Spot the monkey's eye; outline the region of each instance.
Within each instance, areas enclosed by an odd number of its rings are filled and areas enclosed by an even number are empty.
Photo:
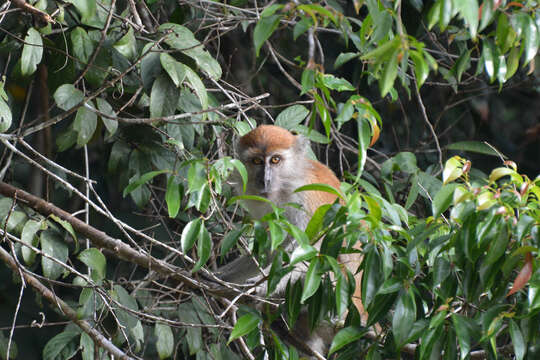
[[[252,161],[253,164],[256,165],[261,165],[263,162],[261,158],[253,158]]]
[[[275,155],[271,157],[270,162],[273,164],[277,164],[281,161],[281,157],[277,155]]]

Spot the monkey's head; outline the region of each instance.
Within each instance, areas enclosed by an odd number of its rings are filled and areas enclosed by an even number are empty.
[[[238,144],[238,151],[240,159],[244,164],[248,173],[248,194],[263,196],[275,202],[286,197],[306,181],[302,178],[305,174],[306,161],[305,154],[309,144],[307,139],[300,135],[295,135],[283,128],[271,125],[261,125],[240,138]]]

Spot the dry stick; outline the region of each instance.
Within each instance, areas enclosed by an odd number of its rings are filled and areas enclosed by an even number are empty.
[[[270,93],[265,93],[254,97],[238,101],[231,99],[232,103],[217,106],[215,107],[193,112],[184,113],[161,117],[141,118],[129,118],[114,116],[104,113],[87,104],[83,104],[86,108],[102,117],[124,123],[133,124],[150,124],[158,121],[171,122],[177,125],[208,124],[222,125],[225,123],[221,121],[199,121],[177,122],[172,121],[187,118],[197,115],[229,109],[238,108],[240,112],[244,112],[240,105],[251,103],[256,103],[265,98],[269,97]]]
[[[12,0],[12,2],[15,6],[19,8],[25,12],[27,12],[40,18],[43,22],[48,23],[55,23],[55,22],[51,17],[50,15],[45,12],[42,11],[27,3],[23,0]]]
[[[98,344],[116,358],[121,359],[134,359],[127,355],[113,344],[87,322],[78,318],[77,312],[73,309],[61,299],[57,297],[54,293],[33,276],[24,271],[22,271],[23,276],[26,283],[31,285],[36,290],[52,304],[57,305],[64,314],[76,324]],[[0,259],[10,267],[15,272],[19,272],[19,269],[14,259],[7,251],[0,247]]]
[[[443,171],[444,167],[442,159],[442,153],[437,135],[427,115],[426,110],[421,97],[418,87],[416,78],[413,73],[413,76],[414,86],[416,93],[417,99],[420,106],[423,118],[427,125],[434,139],[438,153],[438,158],[440,167],[440,171]]]
[[[190,273],[165,263],[149,255],[142,254],[132,248],[128,245],[87,224],[63,210],[44,200],[3,182],[0,182],[0,192],[1,194],[12,198],[16,196],[18,200],[23,202],[44,216],[48,216],[53,214],[64,220],[69,222],[77,232],[90,239],[94,245],[98,247],[108,249],[121,259],[135,263],[145,268],[153,269],[163,275],[168,276],[183,283],[193,288],[203,289],[211,291],[209,287],[190,278]]]
[[[16,196],[18,200],[22,202],[44,216],[55,215],[71,224],[75,231],[88,238],[97,247],[107,249],[121,259],[127,261],[132,262],[147,269],[153,270],[164,276],[169,277],[184,284],[193,289],[200,289],[219,297],[232,298],[237,294],[242,293],[248,297],[255,297],[236,288],[212,282],[204,282],[193,279],[190,272],[181,269],[149,255],[140,253],[122,241],[111,237],[105,233],[93,227],[86,224],[80,219],[44,200],[3,182],[0,182],[0,194],[13,198]],[[264,302],[264,299],[255,298]]]

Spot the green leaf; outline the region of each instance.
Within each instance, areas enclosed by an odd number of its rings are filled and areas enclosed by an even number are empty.
[[[523,66],[527,65],[537,55],[540,42],[540,37],[539,30],[531,17],[527,14],[518,12],[516,15],[516,20],[520,26],[522,33],[522,45],[524,57]]]
[[[31,219],[26,222],[23,228],[21,235],[21,241],[25,244],[31,245],[35,247],[38,245],[39,239],[36,235],[37,231],[41,230],[42,223]],[[37,253],[33,250],[25,246],[21,246],[21,250],[24,260],[26,264],[31,265],[34,263]]]
[[[297,246],[291,255],[291,260],[289,264],[294,265],[299,262],[303,261],[307,261],[313,258],[317,254],[317,250],[312,246],[308,244],[303,244],[301,243],[298,247]]]
[[[365,202],[367,203],[368,207],[368,211],[370,215],[375,221],[380,222],[382,215],[382,211],[380,206],[378,202],[370,196],[366,194],[362,196]]]
[[[335,90],[340,92],[343,91],[355,91],[356,89],[350,82],[342,78],[335,77],[334,75],[330,74],[322,74],[321,78],[323,85],[330,89]]]
[[[303,125],[299,124],[294,129],[297,133],[304,136],[310,140],[312,142],[320,143],[324,144],[328,144],[330,141],[326,136],[315,130]]]
[[[96,11],[96,0],[67,0],[67,2],[73,4],[77,10],[81,15],[81,22],[88,25],[92,25],[88,22],[94,18]]]
[[[89,109],[85,106],[81,106],[77,111],[73,124],[73,129],[77,134],[77,145],[82,146],[87,144],[91,139],[97,127],[97,114],[93,111]]]
[[[325,204],[316,209],[307,226],[305,232],[310,240],[314,240],[317,235],[322,228],[323,224],[324,217],[326,212],[333,206],[329,204]]]
[[[263,19],[263,17],[267,17],[272,15],[275,14],[276,11],[281,9],[285,6],[281,4],[274,4],[267,6],[261,13],[260,15]]]
[[[471,38],[475,39],[477,34],[479,9],[477,0],[453,0],[454,4],[457,8],[460,14],[463,18],[466,24],[468,25],[470,34],[471,34]]]
[[[521,331],[519,327],[512,318],[509,322],[509,331],[511,336],[512,342],[514,348],[515,360],[521,360],[524,358],[527,348],[527,346],[525,342]]]
[[[113,289],[110,292],[111,296],[116,300],[123,306],[135,312],[139,311],[137,302],[122,286],[118,285],[114,285]],[[110,305],[115,312],[117,318],[121,326],[125,327],[129,330],[133,329],[140,321],[130,312],[126,310],[120,309],[117,305],[111,304]]]
[[[186,332],[186,341],[188,345],[190,354],[193,355],[199,352],[203,346],[202,337],[202,332],[200,327],[187,327]],[[201,321],[194,306],[192,302],[184,302],[178,306],[178,318],[190,323],[198,324]]]
[[[160,323],[155,324],[154,334],[157,339],[156,342],[156,348],[160,359],[164,359],[169,358],[173,354],[175,342],[174,344],[174,338],[173,333],[171,329],[168,325]]]
[[[192,248],[200,233],[201,225],[201,218],[196,218],[188,223],[184,228],[182,232],[181,239],[181,247],[184,254]]]
[[[379,81],[379,85],[381,94],[381,97],[383,97],[392,89],[398,70],[398,62],[399,48],[394,51],[394,52],[385,66],[382,73],[381,77]]]
[[[71,84],[64,84],[58,87],[53,96],[56,103],[59,108],[66,111],[72,108],[80,103],[84,100],[84,95],[81,91],[77,89]]]
[[[302,73],[301,79],[301,83],[302,87],[300,96],[312,90],[315,84],[315,70],[308,68],[306,68]]]
[[[483,42],[482,57],[484,60],[484,64],[486,72],[490,79],[490,83],[494,81],[498,70],[498,56],[497,51],[498,51],[493,43],[490,39],[485,39]]]
[[[454,191],[460,184],[453,183],[451,184],[447,184],[442,186],[435,196],[433,200],[432,207],[433,217],[437,217],[447,210],[452,203]]]
[[[461,54],[455,64],[455,75],[458,82],[462,81],[461,80],[462,75],[466,69],[467,70],[470,66],[470,55],[473,49],[469,49]]]
[[[126,58],[132,60],[137,56],[137,46],[135,37],[133,27],[129,27],[127,33],[118,40],[113,46],[118,52]]]
[[[100,98],[96,98],[97,106],[99,111],[107,115],[112,117],[116,117],[116,114],[113,109],[111,105],[104,99]],[[114,120],[101,116],[102,121],[106,128],[109,136],[113,135],[116,131],[118,127],[118,121]]]
[[[503,256],[507,248],[510,238],[506,225],[502,225],[499,230],[494,241],[491,241],[490,246],[484,261],[486,265],[493,264],[502,256]]]
[[[397,347],[400,348],[406,344],[408,338],[416,318],[416,307],[413,290],[409,288],[409,290],[401,294],[396,304],[394,314],[392,318],[392,331]]]
[[[460,141],[462,142],[457,142],[447,145],[446,148],[450,150],[466,151],[471,152],[494,156],[500,156],[500,153],[498,152],[492,147],[483,142],[475,141]]]
[[[340,53],[336,59],[334,65],[334,69],[338,69],[340,67],[344,64],[353,59],[357,57],[359,57],[359,53],[347,52],[345,53]]]
[[[497,22],[496,33],[495,41],[497,45],[501,50],[502,53],[505,53],[513,46],[516,39],[516,33],[510,24],[508,17],[503,11],[499,15]]]
[[[369,148],[372,131],[371,127],[368,120],[364,118],[357,119],[358,133],[358,170],[356,178],[359,179],[362,175],[365,164],[367,160],[367,149]]]
[[[513,76],[516,72],[519,66],[519,63],[520,51],[519,47],[515,47],[513,48],[512,48],[508,56],[507,62],[507,66],[506,79],[507,80]]]
[[[170,171],[168,170],[158,170],[156,171],[152,171],[148,172],[137,178],[133,181],[130,182],[123,192],[123,197],[124,197],[142,185],[145,184],[151,180],[156,176],[164,173],[168,173]]]
[[[87,333],[83,332],[82,331],[80,341],[80,345],[79,345],[82,350],[81,352],[82,358],[82,360],[95,360],[94,351],[94,343],[92,339]]]
[[[182,84],[186,76],[185,65],[177,61],[177,60],[167,53],[160,53],[160,61],[163,68],[167,73],[175,85],[178,87]]]
[[[445,166],[443,170],[443,184],[447,184],[457,179],[463,175],[462,164],[461,157],[455,156],[446,161]]]
[[[86,64],[90,58],[94,50],[94,44],[92,40],[87,33],[82,27],[77,27],[71,31],[70,38],[72,43],[73,51],[74,55],[81,61]]]
[[[315,99],[315,104],[316,108],[326,132],[326,137],[328,138],[330,137],[331,125],[332,119],[330,113],[326,107],[324,102],[320,96],[318,94],[314,93],[313,95]]]
[[[28,76],[32,74],[36,71],[38,65],[41,61],[43,53],[43,44],[42,39],[40,34],[37,30],[33,28],[29,28],[27,35],[24,39],[25,44],[24,44],[21,56],[21,74],[24,76]]]
[[[471,349],[471,339],[475,331],[475,327],[473,321],[463,316],[456,313],[452,314],[452,319],[460,348],[460,359],[463,360],[467,357]]]
[[[380,45],[373,50],[361,56],[361,60],[374,60],[377,62],[386,61],[391,54],[396,52],[400,44],[400,39],[401,38],[397,37]],[[397,65],[397,60],[396,63]]]
[[[83,251],[78,255],[78,259],[86,265],[91,269],[91,276],[94,281],[100,281],[105,279],[106,273],[106,258],[98,249],[94,248],[88,248]]]
[[[450,274],[451,269],[451,265],[448,260],[441,256],[438,256],[435,260],[435,262],[432,268],[433,274],[433,280],[432,287],[434,288],[444,281]]]
[[[453,14],[452,3],[453,0],[442,0],[441,2],[440,9],[439,26],[442,31],[444,31],[449,23],[451,19]]]
[[[382,273],[381,258],[376,248],[371,247],[366,254],[362,264],[363,272],[361,285],[362,287],[361,291],[363,306],[370,306],[375,298],[383,279]]]
[[[49,340],[43,349],[42,358],[44,360],[50,360],[69,359],[73,357],[78,350],[78,345],[75,339],[81,333],[73,331],[65,331],[58,334]]]
[[[205,110],[208,108],[208,96],[207,91],[203,83],[198,75],[189,67],[185,66],[184,70],[186,74],[186,78],[189,83],[197,96],[201,104],[202,109]]]
[[[309,30],[309,28],[313,26],[313,21],[311,17],[307,16],[303,16],[296,24],[294,27],[293,32],[293,39],[295,42],[297,38],[308,30]]]
[[[293,105],[288,107],[281,112],[276,118],[275,125],[282,127],[286,129],[293,129],[297,125],[304,121],[309,113],[309,110],[305,106],[296,104],[298,105]]]
[[[303,4],[298,6],[297,9],[303,11],[304,11],[310,14],[318,13],[322,18],[329,18],[337,27],[337,21],[335,17],[332,13],[331,11],[320,5],[311,3],[312,4]]]
[[[174,114],[176,110],[177,102],[170,100],[179,98],[179,90],[165,74],[161,74],[153,83],[150,96],[150,117],[155,118],[169,116]]]
[[[264,43],[272,34],[277,28],[281,19],[281,15],[270,15],[272,16],[262,17],[257,23],[254,30],[253,37],[256,54],[257,58],[259,55],[260,49]]]
[[[345,346],[361,338],[366,334],[367,330],[354,326],[349,326],[340,330],[335,336],[330,347],[328,355],[330,355],[339,350]]]
[[[259,317],[252,313],[248,313],[238,318],[238,319],[228,339],[227,344],[228,344],[232,341],[241,337],[248,334],[257,328],[261,320]]]
[[[200,231],[198,235],[198,241],[197,248],[198,260],[192,270],[194,272],[198,271],[202,266],[206,264],[211,254],[212,247],[212,243],[210,234],[206,228],[202,220],[200,227]]]
[[[442,5],[443,0],[439,0],[435,2],[435,3],[430,9],[427,16],[428,24],[428,30],[431,30],[435,24],[437,24],[440,20],[441,11]]]
[[[335,195],[340,198],[344,199],[342,194],[336,189],[332,186],[327,184],[321,183],[313,183],[311,184],[305,185],[300,187],[294,190],[296,191],[293,192],[314,191],[320,191],[329,193]]]
[[[181,25],[170,23],[165,23],[159,27],[159,31],[167,31],[172,32],[166,36],[165,41],[168,45],[180,51],[194,60],[201,70],[202,70],[212,79],[217,80],[222,76],[222,70],[218,62],[206,51],[201,43],[197,40],[189,29]]]
[[[489,177],[489,182],[491,183],[496,181],[502,177],[511,175],[516,174],[516,171],[510,168],[504,167],[500,167],[492,170]]]
[[[240,175],[242,180],[243,188],[243,192],[245,193],[248,180],[248,176],[247,171],[244,164],[239,160],[237,159],[231,159],[230,162],[233,165]]]
[[[67,260],[69,251],[67,246],[57,234],[51,230],[47,230],[42,232],[40,236],[41,246],[43,253],[57,260],[61,263],[65,263]],[[59,278],[65,270],[63,266],[51,259],[44,256],[43,255],[41,263],[44,276],[52,280],[55,280]]]
[[[174,219],[178,214],[180,208],[182,196],[181,195],[181,189],[184,187],[181,185],[176,183],[174,176],[170,176],[167,184],[167,188],[165,198],[167,204],[169,217]]]
[[[220,255],[223,256],[235,245],[242,234],[244,230],[244,228],[239,228],[241,229],[236,229],[231,231],[224,237],[222,243],[221,241],[221,246]]]
[[[73,240],[77,241],[77,236],[71,224],[67,221],[60,218],[54,214],[50,214],[49,217],[57,223],[61,225],[71,236],[73,239]]]
[[[0,83],[0,134],[8,130],[12,123],[12,115],[11,110],[7,102],[7,96],[3,88],[4,84],[1,80]]]
[[[419,52],[415,51],[411,51],[409,54],[413,60],[414,66],[415,77],[416,77],[418,88],[420,88],[427,78],[429,74],[429,69],[428,65]]]
[[[337,122],[338,128],[339,129],[340,129],[342,125],[352,119],[355,109],[352,99],[354,97],[350,97],[347,101],[343,106],[339,112],[337,117],[335,119],[336,124]]]
[[[318,289],[320,285],[322,278],[320,271],[321,265],[319,259],[314,259],[309,266],[305,277],[303,290],[300,303],[301,302],[302,304],[314,294]]]
[[[277,224],[273,221],[268,221],[269,230],[271,239],[271,249],[272,253],[274,251],[281,245],[285,238],[285,235],[283,229]]]

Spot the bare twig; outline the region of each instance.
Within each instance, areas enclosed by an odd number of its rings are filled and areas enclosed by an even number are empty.
[[[85,320],[79,319],[77,312],[73,309],[53,292],[45,286],[36,278],[25,271],[21,271],[25,281],[29,284],[52,304],[58,306],[64,315],[66,315],[71,321],[77,325],[94,340],[95,343],[98,344],[110,354],[116,358],[121,359],[133,359],[126,354],[107,339]],[[12,256],[0,246],[0,259],[11,268],[14,272],[18,272],[20,269]]]
[[[438,137],[429,119],[419,91],[416,79],[413,73],[413,78],[415,91],[416,95],[421,111],[424,120],[430,131],[432,135],[437,149],[438,155],[438,160],[440,168],[439,173],[444,169],[442,158],[442,151],[439,142]]]
[[[22,0],[12,0],[12,3],[23,11],[31,14],[37,17],[42,21],[46,23],[56,23],[54,19],[48,14],[47,13],[42,11],[27,3],[26,1]]]

